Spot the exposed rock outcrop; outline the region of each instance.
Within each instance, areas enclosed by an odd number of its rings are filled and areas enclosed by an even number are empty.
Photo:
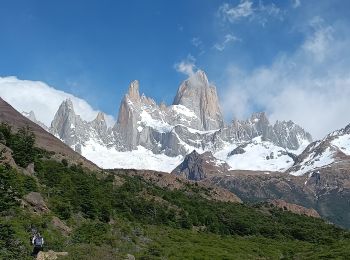
[[[1,143],[0,144],[0,163],[3,164],[7,164],[14,168],[17,168],[17,166],[12,156],[12,150],[5,145]]]
[[[68,236],[72,231],[72,229],[66,225],[63,221],[58,218],[59,217],[54,216],[51,221],[52,225],[62,233],[63,235]]]
[[[47,252],[40,251],[37,256],[36,259],[39,260],[55,260],[60,258],[58,257],[64,256],[68,256],[68,252],[55,252],[51,250],[50,250]]]
[[[316,218],[320,218],[320,216],[317,212],[317,211],[312,208],[306,208],[302,206],[295,204],[286,202],[286,201],[278,199],[274,199],[276,200],[268,200],[267,203],[274,206],[275,207],[280,208],[283,210],[289,211],[296,214],[300,215],[304,215]]]
[[[211,152],[206,152],[202,154],[198,154],[195,150],[193,152],[187,155],[182,163],[172,171],[172,174],[178,175],[190,180],[198,181],[206,178],[212,176],[225,174],[229,169],[228,164],[215,158]]]
[[[26,207],[27,204],[34,212],[35,212],[40,214],[49,212],[49,209],[46,204],[41,194],[37,192],[30,192],[29,194],[25,195],[23,199]]]

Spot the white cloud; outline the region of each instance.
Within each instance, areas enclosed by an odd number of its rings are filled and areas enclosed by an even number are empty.
[[[306,50],[305,51],[314,55],[315,59],[320,62],[324,60],[326,54],[328,53],[327,50],[331,48],[333,37],[333,27],[331,26],[324,26],[324,22],[321,18],[317,17],[315,17],[310,23],[310,25],[313,31],[314,32],[310,34],[305,42],[302,47]]]
[[[231,34],[226,34],[224,38],[224,41],[220,43],[217,43],[212,47],[219,51],[223,51],[227,46],[229,44],[237,41],[241,41],[241,39]]]
[[[45,125],[50,126],[53,118],[60,105],[65,99],[69,98],[72,100],[74,107],[76,113],[84,119],[89,121],[94,119],[99,111],[94,109],[84,100],[67,93],[51,87],[44,83],[39,81],[21,80],[15,77],[0,77],[0,96],[17,110],[20,112],[25,112],[34,111],[37,119],[45,124]],[[107,115],[106,120],[109,125],[113,124],[114,120],[113,116]]]
[[[273,3],[265,4],[261,1],[257,2],[257,4],[250,0],[241,0],[239,4],[235,6],[225,3],[220,6],[218,10],[218,16],[225,22],[234,23],[244,19],[247,19],[251,21],[256,21],[263,26],[265,26],[267,22],[269,17],[274,17],[282,20],[284,15],[284,11],[283,11]]]
[[[254,13],[253,4],[250,0],[242,0],[239,4],[235,6],[231,6],[230,4],[226,3],[225,3],[219,7],[219,13],[222,17],[224,21],[225,20],[232,22],[235,22],[243,18],[251,17]]]
[[[175,64],[174,67],[176,70],[177,71],[184,74],[188,76],[192,76],[194,73],[195,67],[196,69],[195,63],[195,59],[193,56],[189,55],[188,54],[187,58],[178,63]]]
[[[304,41],[295,52],[289,55],[283,54],[279,55],[271,66],[260,67],[252,71],[243,71],[232,65],[227,68],[227,88],[222,94],[224,112],[227,117],[245,118],[252,112],[259,110],[266,110],[270,116],[272,120],[292,120],[308,130],[316,138],[320,138],[332,131],[341,128],[350,123],[350,111],[349,107],[350,93],[350,53],[349,49],[350,39],[348,32],[343,30],[344,26],[327,25],[320,19],[314,19],[311,23]]]

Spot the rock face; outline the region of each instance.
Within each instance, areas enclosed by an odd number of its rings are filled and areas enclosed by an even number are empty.
[[[5,145],[1,143],[0,144],[0,163],[5,165],[6,164],[7,164],[14,168],[17,168],[17,166],[12,156],[12,150]]]
[[[193,152],[187,155],[182,163],[177,167],[173,170],[172,174],[184,177],[186,179],[198,181],[214,175],[221,174],[225,174],[230,168],[228,164],[215,158],[211,152],[206,152],[202,154],[198,154],[195,150]]]
[[[30,205],[34,212],[39,213],[45,213],[49,212],[49,210],[41,194],[37,192],[31,192],[24,197],[24,201]]]
[[[51,223],[54,227],[60,231],[63,235],[68,236],[72,231],[73,230],[69,227],[61,220],[58,217],[54,216],[53,215]]]
[[[200,120],[200,125],[194,128],[200,130],[213,130],[222,128],[224,125],[223,119],[215,86],[210,84],[205,73],[199,70],[193,75],[188,79],[181,84],[176,95],[174,100],[173,105],[182,105],[193,111]]]

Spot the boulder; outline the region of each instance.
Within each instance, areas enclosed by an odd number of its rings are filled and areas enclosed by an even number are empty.
[[[50,250],[47,252],[40,251],[38,254],[36,259],[39,260],[54,260],[58,259],[59,256],[67,256],[68,254],[68,252],[55,252],[51,250]]]
[[[58,217],[55,216],[53,217],[51,222],[54,227],[60,231],[63,235],[68,236],[72,231],[72,229],[66,225],[63,221],[58,218]]]
[[[46,204],[41,194],[37,192],[30,192],[29,194],[25,195],[23,199],[25,206],[29,206],[35,212],[40,214],[49,212],[49,209]]]

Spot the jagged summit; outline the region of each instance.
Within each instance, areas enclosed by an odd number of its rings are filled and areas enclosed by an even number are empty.
[[[105,114],[102,112],[98,112],[97,117],[96,115],[95,121],[105,121]]]
[[[219,101],[215,86],[210,84],[204,71],[199,70],[193,75],[188,79],[183,82],[179,87],[176,95],[173,102],[173,105],[182,105],[193,111],[197,116],[200,120],[203,130],[211,130],[218,129],[224,126],[224,122],[219,103]]]
[[[29,113],[24,111],[23,110],[22,114],[32,121],[35,122],[37,120],[35,114],[33,110],[32,109]]]
[[[135,80],[130,83],[128,91],[127,96],[131,101],[136,101],[136,102],[140,100],[139,85],[139,81],[137,80]]]
[[[22,112],[22,116],[23,115],[30,120],[43,128],[43,129],[48,130],[48,128],[45,124],[38,120],[37,119],[35,114],[34,111],[31,110],[29,113],[24,111]]]

